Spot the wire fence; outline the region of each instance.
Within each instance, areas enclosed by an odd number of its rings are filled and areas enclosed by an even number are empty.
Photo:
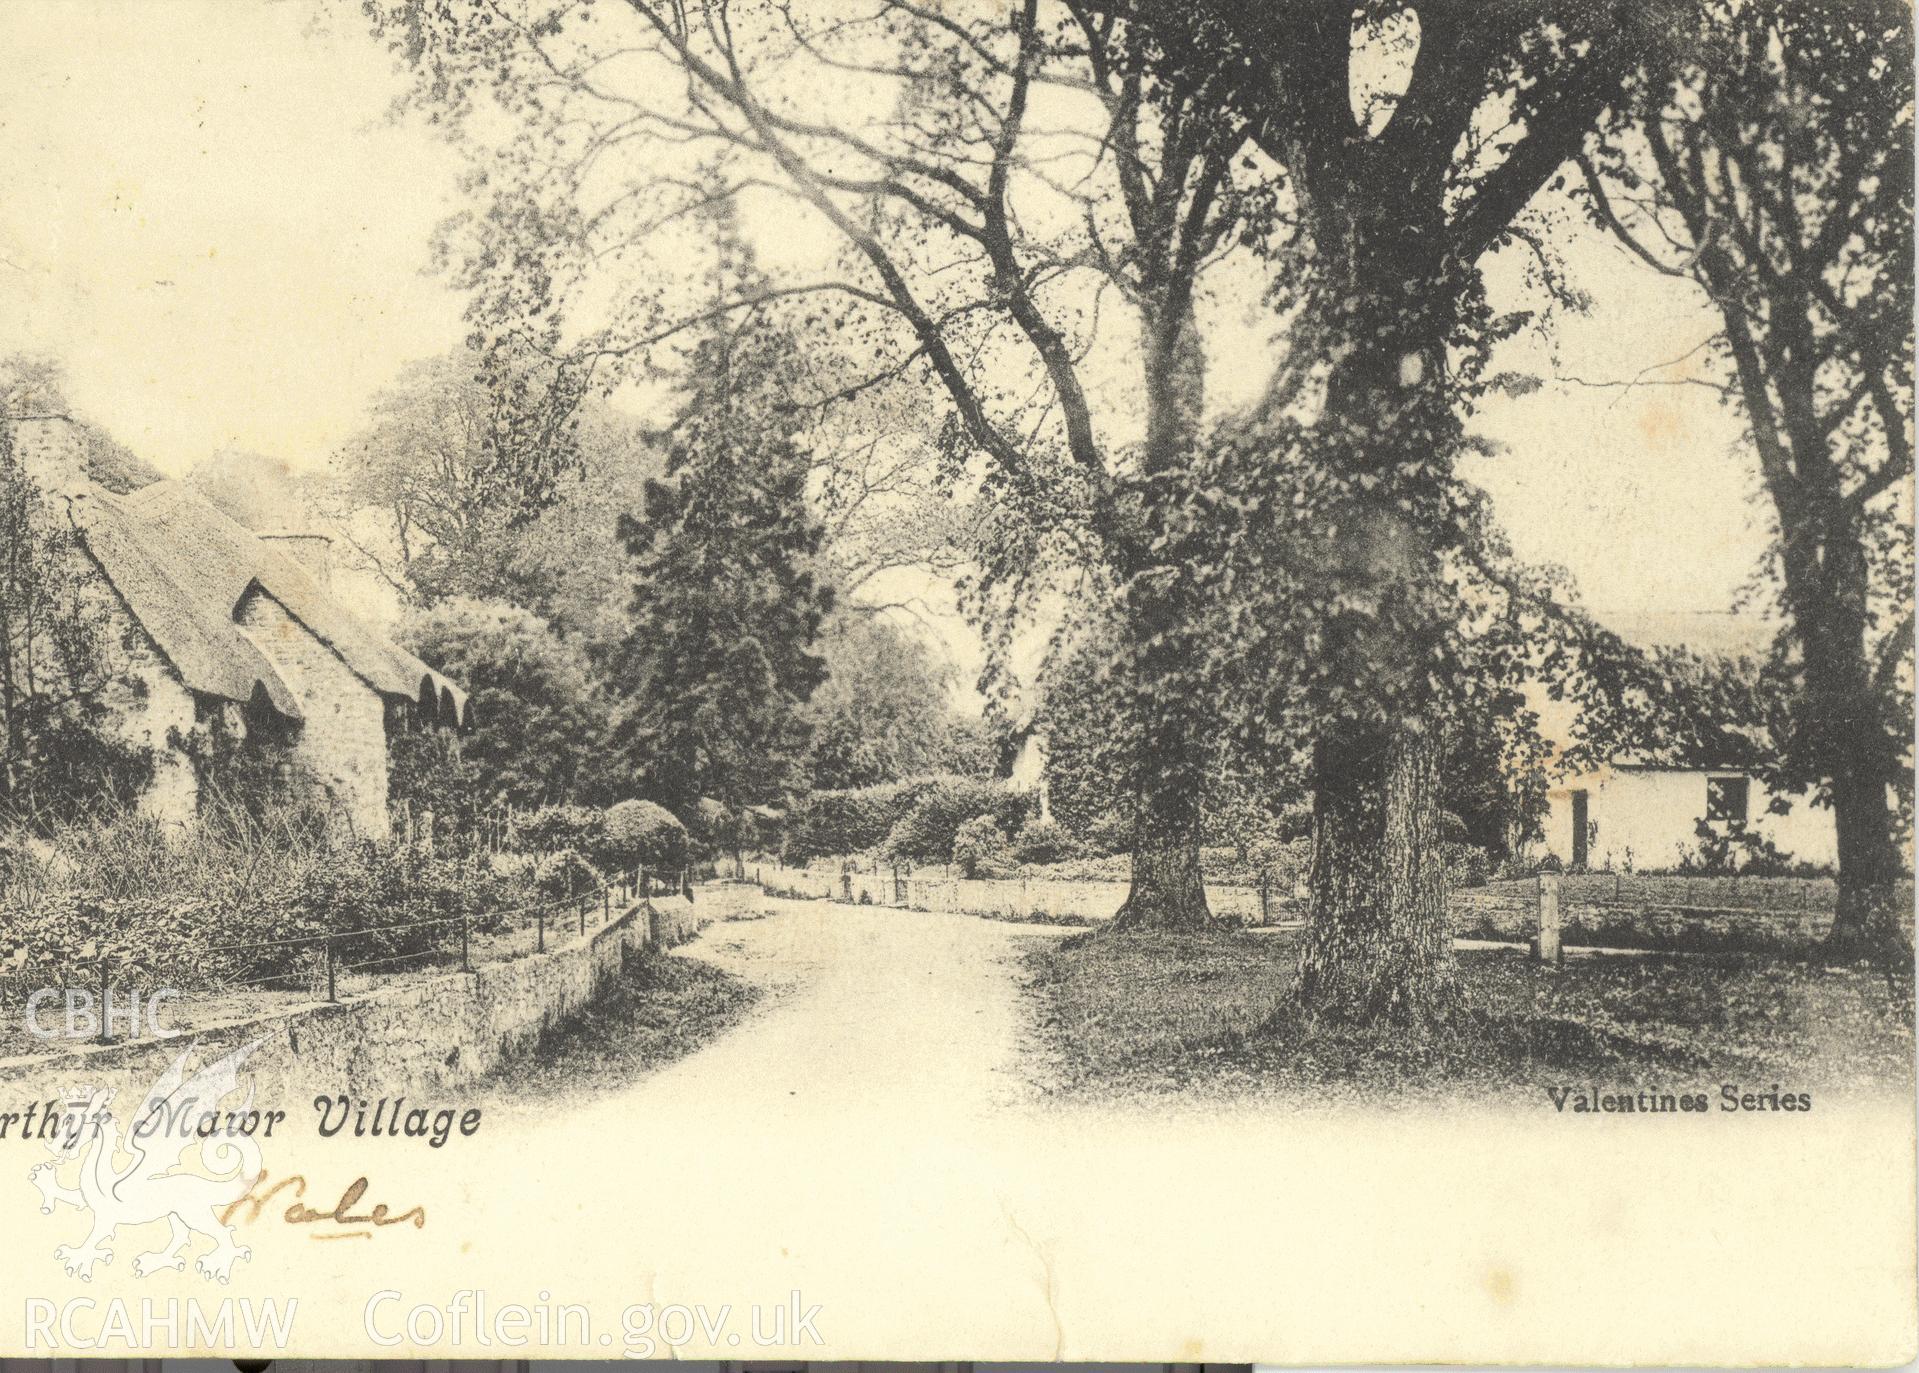
[[[661,871],[639,865],[580,892],[505,909],[458,913],[266,939],[208,944],[202,950],[215,965],[228,964],[245,974],[220,979],[224,991],[286,991],[302,986],[336,1003],[340,998],[342,976],[391,974],[417,967],[457,963],[458,972],[474,972],[476,963],[498,962],[545,951],[550,941],[573,935],[583,938],[593,929],[607,926],[638,903],[660,895],[692,894],[692,868]],[[97,984],[101,1001],[100,1040],[110,1043],[111,1031],[104,1012],[112,997],[111,964],[100,963]],[[397,947],[418,938],[418,947]]]

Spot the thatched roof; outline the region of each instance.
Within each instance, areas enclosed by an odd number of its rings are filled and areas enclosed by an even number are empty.
[[[325,644],[372,689],[389,698],[408,700],[444,724],[468,721],[465,691],[396,645],[329,594],[297,560],[226,516],[190,487],[165,480],[120,497],[96,488],[69,502],[73,520],[89,552],[188,689],[239,703],[263,699],[288,718],[301,718],[297,699],[270,661],[235,620],[236,610],[255,585]]]

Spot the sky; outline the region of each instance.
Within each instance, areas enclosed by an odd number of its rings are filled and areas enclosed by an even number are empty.
[[[166,0],[138,3],[34,0],[0,7],[0,40],[9,80],[0,86],[0,165],[9,184],[0,199],[0,347],[52,353],[68,365],[73,403],[169,475],[226,446],[256,450],[304,467],[316,463],[359,424],[368,400],[408,359],[448,349],[461,339],[460,301],[424,271],[432,227],[452,206],[455,158],[422,129],[393,127],[383,117],[399,86],[385,53],[355,30],[319,31],[302,5],[251,0]]]
[[[296,0],[39,0],[0,7],[0,45],[11,76],[0,95],[0,349],[50,353],[66,362],[75,406],[171,476],[219,449],[244,448],[311,469],[360,425],[371,397],[410,361],[457,345],[461,302],[427,270],[432,227],[456,205],[457,161],[426,126],[386,118],[402,81],[344,4],[327,25]],[[1565,384],[1488,405],[1475,426],[1505,450],[1464,469],[1488,489],[1520,555],[1570,567],[1590,607],[1619,614],[1724,612],[1758,565],[1767,535],[1754,462],[1715,395],[1696,386]],[[1595,298],[1590,315],[1556,323],[1554,370],[1590,382],[1673,381],[1689,366],[1655,367],[1690,354],[1713,327],[1698,297],[1589,230],[1567,255],[1575,282]],[[1495,298],[1520,304],[1514,261],[1492,264]]]

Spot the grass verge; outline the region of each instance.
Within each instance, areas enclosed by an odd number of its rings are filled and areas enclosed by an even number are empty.
[[[705,962],[649,947],[630,957],[597,1000],[502,1065],[485,1085],[513,1098],[590,1095],[613,1090],[689,1055],[743,1018],[762,995],[755,986]]]
[[[1175,934],[1102,929],[1035,948],[1027,957],[1051,1088],[1059,1094],[1102,1097],[1182,1093],[1209,1097],[1277,1093],[1314,1103],[1352,1098],[1382,1101],[1427,1094],[1517,1096],[1569,1084],[1711,1091],[1728,1082],[1764,1087],[1911,1090],[1914,1047],[1909,988],[1894,989],[1879,975],[1830,972],[1798,963],[1747,957],[1580,957],[1551,969],[1512,949],[1459,954],[1460,1008],[1449,1024],[1424,1035],[1331,1029],[1306,1023],[1291,1009],[1298,934]]]

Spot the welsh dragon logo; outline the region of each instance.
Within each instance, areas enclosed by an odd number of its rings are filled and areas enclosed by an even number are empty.
[[[252,1135],[251,1084],[236,1111],[221,1109],[221,1103],[240,1090],[239,1068],[263,1041],[256,1040],[186,1075],[191,1045],[149,1089],[123,1131],[110,1109],[113,1089],[80,1087],[63,1093],[67,1110],[63,1128],[47,1142],[54,1159],[31,1167],[28,1177],[41,1194],[44,1215],[64,1204],[92,1215],[91,1229],[81,1245],[61,1245],[53,1251],[69,1275],[90,1282],[94,1264],[110,1264],[115,1254],[105,1245],[120,1232],[168,1224],[167,1241],[131,1260],[137,1278],[164,1270],[185,1271],[187,1249],[196,1236],[212,1241],[212,1249],[196,1257],[195,1269],[208,1279],[226,1283],[236,1262],[250,1257],[250,1248],[234,1244],[233,1229],[221,1214],[246,1195],[262,1171],[260,1150]],[[60,1175],[74,1167],[70,1186]]]

